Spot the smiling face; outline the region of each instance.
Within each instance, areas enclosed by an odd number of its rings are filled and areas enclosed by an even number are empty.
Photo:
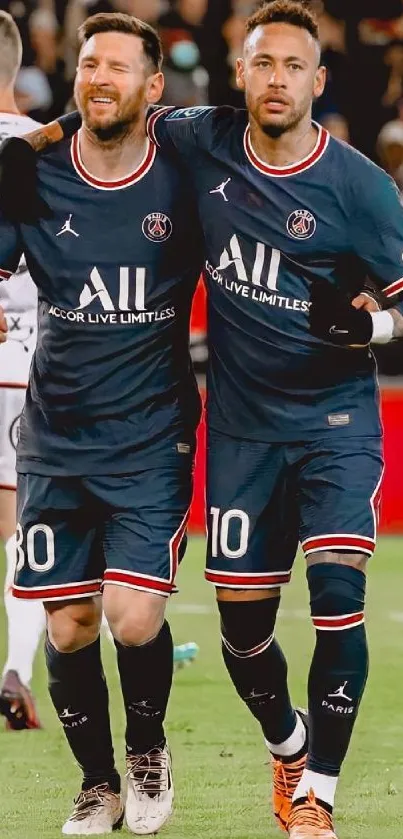
[[[271,23],[256,27],[246,38],[243,58],[237,61],[237,83],[239,88],[244,91],[248,110],[251,116],[266,134],[277,137],[294,128],[311,112],[313,98],[319,97],[323,91],[326,78],[325,67],[318,67],[320,55],[319,45],[306,29],[286,23]]]
[[[163,91],[163,78],[161,73],[153,72],[149,59],[145,54],[141,38],[135,35],[118,32],[102,32],[94,35],[84,43],[80,52],[74,90],[75,99],[85,126],[99,137],[105,139],[119,135],[137,122],[146,105],[158,101]]]

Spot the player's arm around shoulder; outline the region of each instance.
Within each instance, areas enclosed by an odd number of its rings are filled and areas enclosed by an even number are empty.
[[[349,177],[347,181],[351,196],[350,209],[350,216],[352,224],[352,247],[356,254],[364,263],[377,282],[372,284],[375,290],[367,289],[351,302],[356,310],[370,314],[372,319],[372,332],[371,343],[386,343],[395,338],[403,338],[403,305],[400,301],[403,294],[403,213],[402,198],[393,179],[383,170],[357,152],[351,150],[349,154]]]
[[[39,199],[37,187],[37,155],[52,145],[73,135],[81,125],[81,118],[78,113],[74,112],[24,135],[16,137],[9,137],[0,144],[0,208],[4,216],[12,222],[19,222],[32,223],[40,217],[48,215],[48,208]],[[15,186],[24,187],[20,189]]]
[[[226,106],[218,107],[205,105],[182,108],[171,106],[156,106],[149,109],[147,119],[147,129],[150,139],[160,148],[174,147],[180,153],[192,153],[199,148],[208,149],[218,134],[230,128],[237,112],[232,108]]]

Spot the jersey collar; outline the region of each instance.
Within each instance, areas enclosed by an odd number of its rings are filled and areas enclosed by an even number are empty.
[[[275,177],[287,177],[301,173],[308,169],[318,162],[323,155],[328,145],[330,137],[329,132],[325,130],[322,126],[314,122],[318,130],[318,136],[317,141],[313,150],[309,155],[301,160],[296,162],[289,166],[282,167],[270,166],[259,158],[253,149],[250,137],[250,125],[247,126],[244,135],[244,147],[247,158],[254,168],[265,175]]]
[[[156,154],[156,146],[147,138],[146,152],[142,160],[137,168],[123,179],[103,181],[96,178],[88,172],[83,163],[81,157],[79,143],[79,131],[73,135],[71,143],[71,157],[74,168],[80,178],[92,187],[103,190],[113,190],[126,188],[136,183],[144,177],[151,168],[154,162]]]

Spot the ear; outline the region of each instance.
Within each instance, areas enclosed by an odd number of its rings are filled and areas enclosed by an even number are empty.
[[[315,99],[319,98],[323,93],[326,84],[327,76],[327,71],[325,66],[319,66],[316,72],[314,82],[313,94]]]
[[[241,91],[245,91],[245,82],[244,78],[245,66],[243,57],[236,60],[236,85]]]
[[[162,96],[164,88],[164,78],[163,73],[159,72],[149,76],[146,81],[145,97],[147,104],[155,104],[159,102]]]

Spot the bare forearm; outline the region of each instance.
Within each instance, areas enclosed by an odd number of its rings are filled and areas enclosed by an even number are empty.
[[[394,323],[393,338],[403,338],[403,316],[401,312],[397,309],[390,309],[389,311],[393,319]]]
[[[63,130],[58,121],[54,121],[32,132],[25,134],[23,139],[27,141],[36,152],[41,152],[50,145],[63,139]]]

